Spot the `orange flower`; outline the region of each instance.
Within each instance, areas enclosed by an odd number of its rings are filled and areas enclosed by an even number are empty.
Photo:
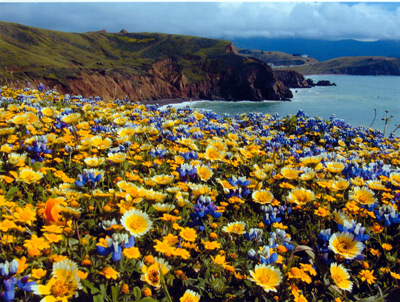
[[[144,288],[142,291],[142,294],[146,297],[151,297],[152,295],[152,291],[151,289],[147,287],[148,288]]]
[[[115,280],[117,279],[119,274],[117,273],[119,272],[115,271],[112,267],[105,267],[102,272],[99,272],[99,274],[104,275],[107,279],[111,279],[111,278]]]
[[[124,294],[128,294],[129,292],[129,285],[125,283],[122,285],[121,292]]]
[[[394,273],[395,272],[390,272],[390,275],[395,279],[400,280],[400,274]]]
[[[305,271],[296,267],[292,267],[289,272],[288,275],[289,279],[299,279],[302,281],[308,283],[306,284],[310,284],[312,281],[311,277],[307,274],[306,275]]]
[[[150,265],[151,264],[155,263],[155,261],[154,256],[150,255],[148,255],[144,257],[144,262]]]
[[[62,203],[62,199],[58,198],[49,198],[46,203],[45,208],[44,216],[47,225],[53,223],[57,223],[60,219],[59,209],[59,205]]]
[[[318,216],[325,217],[329,215],[330,214],[328,209],[327,209],[323,207],[320,207],[316,210],[314,210],[314,214]]]
[[[383,243],[382,246],[383,249],[387,251],[393,250],[391,249],[393,248],[391,244],[385,243]]]
[[[360,279],[363,281],[367,281],[369,285],[375,283],[376,277],[373,276],[373,269],[372,271],[368,270],[362,270],[359,274]]]

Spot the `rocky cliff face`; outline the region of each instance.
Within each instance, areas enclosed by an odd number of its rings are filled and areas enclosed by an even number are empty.
[[[283,83],[286,86],[290,88],[309,88],[317,86],[336,86],[336,83],[331,83],[330,81],[326,80],[321,80],[316,83],[310,78],[306,78],[300,73],[296,71],[290,70],[274,70],[274,73],[277,79]]]
[[[274,70],[274,73],[277,79],[278,79],[286,86],[290,88],[309,88],[313,86],[314,85],[310,85],[310,82],[300,73],[296,71],[290,70]]]
[[[148,100],[179,98],[184,98],[216,100],[250,100],[254,101],[287,99],[292,97],[292,93],[275,75],[271,68],[263,62],[253,60],[249,62],[233,53],[231,56],[218,58],[202,63],[202,77],[199,81],[189,82],[184,74],[184,69],[171,58],[160,60],[154,63],[145,76],[134,76],[127,74],[103,71],[99,72],[91,71],[83,72],[77,76],[72,77],[62,83],[54,79],[31,79],[34,83],[40,82],[61,92],[74,95],[93,96],[99,96],[110,99],[125,98],[144,102]],[[229,53],[231,48],[227,47]]]

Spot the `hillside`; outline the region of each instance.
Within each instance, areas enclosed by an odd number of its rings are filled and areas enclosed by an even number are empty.
[[[238,54],[248,58],[256,58],[265,62],[273,68],[280,71],[287,70],[296,71],[302,74],[337,74],[360,75],[400,75],[400,59],[394,58],[370,56],[352,56],[340,57],[320,62],[316,59],[306,55],[294,54],[289,54],[278,51],[252,50],[237,48]],[[293,75],[290,80],[294,79]],[[288,87],[295,88],[293,86]],[[283,79],[278,76],[281,80]]]
[[[337,74],[360,75],[400,75],[400,59],[383,57],[368,57],[341,57],[325,61],[312,64],[307,64],[296,66],[291,66],[290,69],[305,74]]]
[[[299,54],[289,54],[282,52],[278,51],[258,50],[252,50],[237,48],[237,53],[246,57],[253,57],[263,61],[267,63],[273,67],[278,67],[296,65],[311,64],[319,62],[314,58],[308,56],[304,56]]]
[[[41,29],[12,23],[0,22],[0,84],[11,83],[28,80],[35,83],[41,82],[50,87],[54,87],[63,93],[82,94],[88,95],[95,93],[103,97],[119,98],[126,97],[135,100],[142,101],[166,98],[194,98],[236,100],[260,100],[267,99],[276,100],[292,97],[290,90],[277,79],[269,66],[261,61],[249,59],[235,54],[232,43],[228,41],[187,36],[152,33],[129,33],[123,30],[119,33],[108,33],[104,31],[83,33],[68,33]]]

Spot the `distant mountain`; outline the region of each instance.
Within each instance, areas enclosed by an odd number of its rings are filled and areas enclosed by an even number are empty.
[[[367,42],[352,40],[329,41],[325,40],[299,39],[292,38],[282,39],[271,39],[258,37],[260,38],[236,38],[230,39],[235,45],[236,47],[248,49],[255,49],[267,51],[278,51],[290,54],[303,55],[307,55],[316,59],[319,61],[323,61],[339,57],[358,56],[379,56],[400,58],[400,41],[388,40],[381,40],[373,42]]]
[[[40,82],[63,93],[78,94],[85,96],[96,95],[106,98],[127,98],[138,101],[178,98],[237,100],[278,100],[292,97],[291,90],[277,78],[270,66],[259,60],[253,60],[236,54],[231,41],[188,36],[153,33],[129,33],[124,30],[118,33],[108,33],[104,31],[81,33],[70,33],[41,29],[8,22],[0,22],[0,84],[10,84],[23,86],[27,80],[35,84]]]

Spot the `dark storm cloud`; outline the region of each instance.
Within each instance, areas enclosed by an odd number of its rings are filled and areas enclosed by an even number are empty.
[[[353,38],[366,40],[373,39],[400,39],[400,14],[399,3],[358,3],[324,2],[320,3],[308,2],[262,2],[258,3],[250,2],[222,2],[218,3],[202,2],[129,2],[113,3],[95,2],[88,3],[0,3],[0,20],[19,23],[27,25],[50,29],[73,32],[84,32],[105,29],[109,32],[118,32],[123,28],[131,32],[157,32],[183,34],[210,37],[243,37],[254,36],[277,37],[297,37],[335,39]]]

